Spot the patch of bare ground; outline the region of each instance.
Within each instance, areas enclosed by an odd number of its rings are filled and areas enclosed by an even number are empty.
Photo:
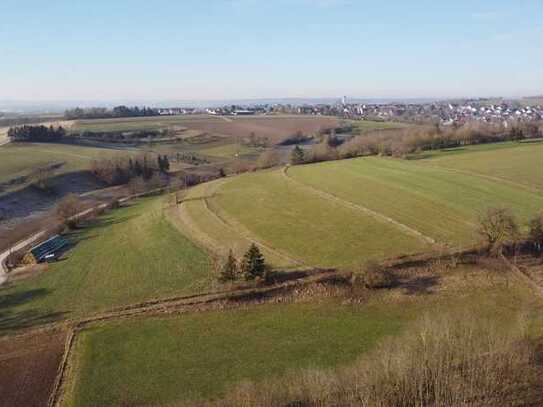
[[[4,338],[0,340],[0,406],[11,407],[17,406],[32,407],[47,406],[50,394],[52,390],[63,355],[65,342],[65,331],[43,331],[21,336]]]

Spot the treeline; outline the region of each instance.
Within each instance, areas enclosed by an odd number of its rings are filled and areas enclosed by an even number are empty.
[[[325,136],[322,142],[309,150],[303,150],[297,147],[291,157],[291,164],[299,164],[374,155],[401,157],[407,157],[412,154],[426,151],[460,147],[470,145],[511,141],[518,141],[543,137],[543,125],[536,123],[521,123],[506,126],[494,124],[476,123],[469,123],[457,128],[442,128],[438,126],[429,126],[390,130],[385,133],[356,136],[349,139],[344,142],[333,136]]]
[[[65,129],[63,127],[43,126],[44,125],[34,126],[25,125],[18,127],[13,127],[8,130],[8,136],[11,141],[20,142],[52,142],[59,141],[65,137],[66,133]]]
[[[99,132],[85,131],[78,133],[72,133],[71,136],[74,139],[78,139],[89,140],[112,143],[138,143],[146,140],[149,141],[160,138],[171,137],[168,130],[139,130],[137,131],[107,131]]]
[[[166,174],[170,168],[169,158],[165,155],[154,158],[147,155],[143,155],[138,157],[119,157],[108,159],[94,160],[91,166],[92,173],[100,180],[109,185],[120,185],[129,183],[134,178],[140,178],[144,181],[148,181],[155,176],[161,174]]]
[[[73,109],[66,110],[64,115],[66,119],[70,120],[79,119],[92,119],[109,118],[132,117],[157,116],[159,113],[158,109],[146,107],[141,107],[136,106],[132,107],[121,105],[122,106],[117,106],[111,109],[100,107],[82,108],[78,107]]]

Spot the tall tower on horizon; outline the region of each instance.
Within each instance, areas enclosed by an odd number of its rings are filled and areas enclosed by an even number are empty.
[[[342,102],[343,106],[346,106],[347,102],[347,97],[345,96],[342,97]]]

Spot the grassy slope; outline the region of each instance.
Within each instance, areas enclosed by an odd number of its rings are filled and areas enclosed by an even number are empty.
[[[525,143],[505,143],[477,146],[438,152],[431,155],[429,160],[420,160],[419,163],[475,173],[500,178],[531,187],[536,187],[543,190],[543,172],[537,170],[537,166],[543,161],[543,143],[539,142]]]
[[[247,250],[254,239],[250,239],[250,233],[244,233],[234,226],[227,224],[211,212],[212,208],[207,206],[203,198],[211,196],[212,192],[219,180],[211,183],[202,184],[191,189],[187,195],[187,199],[182,208],[193,222],[198,230],[193,230],[189,227],[184,229],[191,234],[194,240],[202,242],[203,245],[222,256],[226,256],[229,250],[233,250],[240,259]],[[266,260],[272,265],[276,267],[291,267],[296,264],[270,251],[265,248],[261,248]],[[203,241],[201,239],[211,239],[211,241]]]
[[[214,157],[225,158],[232,158],[236,156],[236,154],[243,155],[255,154],[262,150],[237,144],[226,144],[221,146],[206,148],[199,150],[199,153]]]
[[[213,120],[208,116],[155,116],[151,117],[125,118],[103,119],[76,120],[70,131],[123,131],[146,130],[155,130],[172,126],[179,126],[184,127],[184,122],[198,120]]]
[[[99,148],[48,143],[20,143],[18,144],[10,144],[0,147],[0,182],[2,182],[16,177],[26,175],[37,168],[43,167],[55,163],[65,163],[58,173],[68,172],[89,169],[93,160],[127,154],[129,150],[116,150],[104,148]]]
[[[519,310],[526,310],[530,316],[538,314],[540,302],[535,299],[531,290],[513,280],[506,281],[501,275],[485,277],[486,273],[474,270],[466,274],[459,269],[456,276],[443,282],[438,289],[425,295],[401,294],[395,290],[384,292],[362,306],[340,305],[341,300],[331,299],[299,304],[267,305],[231,311],[217,311],[163,318],[116,322],[101,325],[82,333],[75,347],[75,365],[78,371],[69,380],[66,406],[110,406],[139,404],[148,405],[183,405],[182,400],[217,397],[233,384],[245,379],[257,380],[282,374],[287,371],[308,367],[331,367],[353,363],[358,355],[370,349],[385,336],[398,333],[406,323],[429,312],[438,313],[442,310],[461,313],[476,310],[483,318],[486,313],[503,316],[504,327]]]
[[[114,211],[95,226],[83,230],[76,247],[69,252],[66,260],[50,265],[49,269],[39,276],[32,279],[19,282],[12,287],[0,290],[0,330],[9,330],[40,323],[66,316],[70,317],[81,316],[156,297],[196,292],[206,288],[210,282],[210,262],[206,254],[178,232],[166,219],[162,212],[162,198],[145,199],[134,206]]]
[[[466,174],[454,173],[437,168],[418,165],[412,162],[377,158],[363,158],[351,160],[331,162],[308,166],[294,167],[289,172],[295,179],[333,194],[343,199],[371,208],[438,240],[452,244],[462,244],[473,243],[477,237],[475,231],[478,213],[490,206],[510,206],[524,221],[543,207],[543,194],[534,193],[514,186]],[[533,158],[530,165],[536,165]]]
[[[392,122],[388,122],[368,121],[367,120],[361,121],[357,120],[348,122],[353,125],[353,126],[359,133],[363,133],[374,130],[387,129],[395,129],[404,128],[409,126],[408,124]]]
[[[210,203],[217,209],[224,211],[225,215],[239,221],[256,236],[278,249],[304,260],[308,265],[350,267],[358,265],[370,258],[390,257],[401,253],[424,250],[427,246],[417,239],[400,231],[392,225],[378,221],[364,213],[321,198],[297,185],[283,176],[280,170],[255,174],[248,174],[233,179],[222,187]]]

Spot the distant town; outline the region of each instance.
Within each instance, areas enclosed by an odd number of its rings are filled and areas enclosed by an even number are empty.
[[[372,104],[350,103],[346,97],[334,104],[305,104],[301,105],[287,104],[269,104],[242,106],[232,105],[214,108],[161,108],[157,109],[159,115],[180,115],[193,114],[230,115],[237,116],[263,114],[301,114],[331,116],[338,116],[351,119],[416,122],[435,122],[444,125],[460,125],[469,121],[498,122],[506,125],[511,122],[526,122],[543,120],[543,103],[530,105],[516,101],[481,99],[474,99],[459,101],[443,101],[423,103],[378,103]]]

